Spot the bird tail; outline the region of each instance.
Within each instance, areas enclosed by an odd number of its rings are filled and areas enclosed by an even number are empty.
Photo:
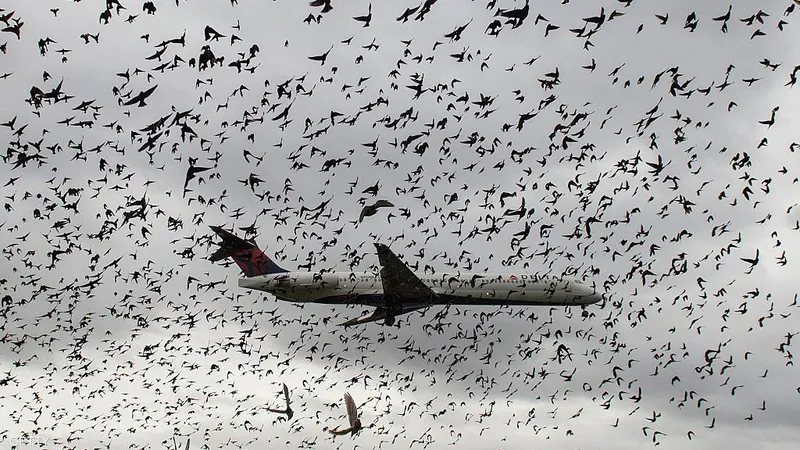
[[[238,237],[218,226],[212,226],[211,229],[221,237],[223,241],[219,244],[220,248],[215,251],[209,258],[212,263],[230,257],[241,269],[247,277],[253,277],[262,275],[288,272],[288,270],[282,268],[273,261],[254,243]]]

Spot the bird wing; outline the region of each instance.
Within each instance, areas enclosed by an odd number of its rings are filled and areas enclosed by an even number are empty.
[[[377,200],[372,206],[376,208],[385,207],[394,207],[394,205],[390,202],[386,200]]]
[[[159,85],[154,85],[154,86],[145,91],[142,91],[137,95],[123,104],[127,106],[132,105],[136,103],[143,103],[145,99],[147,99],[156,89]]]
[[[384,295],[393,295],[402,300],[429,299],[437,297],[437,294],[411,271],[385,244],[375,243],[378,255],[379,261],[382,267],[380,273]]]
[[[141,97],[141,92],[140,94],[136,96],[131,98],[125,102],[124,101],[123,105],[128,106],[132,105],[138,102],[140,97]]]
[[[145,91],[142,92],[143,98],[147,98],[155,91],[158,86],[159,85],[154,85],[154,86]]]
[[[288,387],[287,387],[284,382],[283,387],[283,393],[286,401],[287,409],[289,406],[290,402],[289,398],[289,394]]]
[[[356,421],[358,420],[357,409],[356,405],[353,399],[349,393],[344,393],[344,400],[347,412],[349,422],[351,426],[355,426]]]
[[[369,206],[365,206],[362,210],[359,217],[359,223],[363,221],[363,219],[369,215],[371,207]]]

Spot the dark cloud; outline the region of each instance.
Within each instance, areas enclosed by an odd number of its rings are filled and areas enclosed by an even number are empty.
[[[374,5],[369,28],[351,18],[366,13],[368,2],[338,2],[316,22],[319,9],[302,2],[241,2],[161,2],[150,16],[134,1],[101,25],[102,3],[18,3],[6,27],[22,20],[21,37],[0,33],[3,97],[0,122],[15,120],[14,127],[0,127],[6,146],[2,167],[2,293],[13,300],[4,306],[0,360],[5,411],[3,441],[36,434],[65,446],[172,445],[172,437],[215,448],[271,444],[310,447],[334,444],[374,447],[454,444],[462,448],[596,447],[599,441],[623,449],[645,445],[782,448],[795,440],[796,384],[791,356],[796,289],[792,275],[797,226],[793,88],[786,85],[798,60],[793,4],[733,5],[726,33],[721,31],[726,2],[554,2],[533,5],[520,27],[504,24],[496,38],[484,33],[498,10],[522,7],[522,3],[435,3],[423,20],[396,21],[408,5]],[[236,266],[220,267],[205,260],[215,241],[208,224],[255,228],[258,243],[284,267],[348,270],[354,248],[360,270],[375,269],[373,241],[386,242],[410,264],[430,265],[440,272],[516,272],[574,274],[605,291],[605,301],[586,318],[565,308],[435,308],[402,316],[399,327],[340,328],[335,325],[370,308],[287,303],[236,288]],[[356,437],[332,439],[323,429],[345,424],[342,394],[351,391],[365,424],[375,424]],[[33,85],[48,93],[62,81],[68,100],[35,108],[25,102]],[[521,244],[512,239],[526,224],[501,217],[525,201],[531,233]],[[282,407],[281,384],[289,386],[296,416],[287,423],[264,407]],[[208,44],[223,64],[201,71],[187,64]],[[383,210],[356,226],[362,207],[380,197],[394,203],[394,211]],[[133,95],[158,85],[145,107],[121,105],[119,94]],[[182,192],[190,164],[211,168],[189,182],[187,196]],[[185,35],[185,46],[171,43],[158,61],[157,44]],[[254,43],[259,50],[241,73],[229,63],[246,59]],[[171,123],[177,112],[190,111],[186,131]],[[226,36],[217,42],[203,42],[206,25]],[[317,221],[304,211],[329,200]],[[42,56],[36,41],[48,37],[55,41]],[[603,13],[606,20],[588,40],[584,36]],[[16,167],[18,154],[44,156]],[[343,161],[328,173],[319,170],[333,157]],[[469,22],[457,42],[444,36]],[[145,130],[161,117],[167,122],[156,133]],[[331,50],[324,65],[307,57]],[[749,274],[747,261],[759,250],[759,263]],[[495,218],[502,227],[496,235],[486,231]],[[421,79],[423,92],[415,99],[414,80]],[[377,197],[361,192],[378,182]],[[97,109],[74,109],[90,100]],[[79,37],[100,32],[98,42]],[[519,131],[520,116],[533,115]],[[596,218],[588,235],[585,219]],[[331,126],[331,110],[342,114]],[[766,123],[777,105],[775,124]]]

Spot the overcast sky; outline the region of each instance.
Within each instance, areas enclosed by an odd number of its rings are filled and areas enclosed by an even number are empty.
[[[166,448],[176,439],[195,448],[487,448],[786,448],[797,442],[800,386],[792,358],[797,331],[798,166],[798,51],[800,6],[789,0],[759,3],[729,5],[719,1],[545,1],[532,3],[523,21],[511,19],[525,3],[438,0],[422,18],[416,3],[373,3],[369,26],[352,18],[368,15],[369,2],[333,0],[330,13],[301,1],[203,0],[155,2],[156,14],[146,14],[141,0],[113,3],[108,24],[102,22],[103,2],[17,1],[0,6],[0,87],[0,134],[3,138],[0,291],[3,298],[0,347],[0,442],[19,448]],[[217,239],[208,226],[221,225],[241,235],[252,225],[258,245],[289,270],[373,270],[378,265],[372,242],[385,242],[408,263],[440,273],[499,272],[578,276],[605,294],[584,319],[578,309],[438,307],[402,316],[393,328],[377,323],[345,330],[335,324],[367,312],[367,307],[292,304],[237,288],[238,268],[207,261]],[[347,424],[341,396],[350,391],[368,428],[356,436],[332,437],[326,430]],[[386,198],[395,205],[357,224],[364,203]],[[283,409],[282,383],[288,386],[295,416],[289,421],[265,408]],[[32,87],[49,94],[61,83],[59,101],[32,106]],[[198,70],[206,44],[221,64]],[[190,163],[207,169],[184,188]],[[156,86],[143,107],[125,102]],[[223,37],[206,41],[207,25]],[[445,36],[465,26],[457,40]],[[362,192],[378,183],[377,196]],[[311,58],[329,52],[324,64]]]

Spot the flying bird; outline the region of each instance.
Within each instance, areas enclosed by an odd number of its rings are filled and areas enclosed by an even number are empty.
[[[333,45],[329,50],[322,54],[321,55],[309,56],[308,59],[316,61],[318,61],[323,65],[324,65],[327,59],[328,55],[333,48]]]
[[[143,107],[146,106],[145,100],[155,91],[158,86],[157,84],[145,91],[142,91],[134,97],[133,97],[126,102],[124,102],[124,106],[129,106],[135,104],[139,107]]]
[[[183,189],[183,196],[185,197],[187,192],[188,192],[187,188],[190,181],[200,173],[212,169],[211,167],[203,167],[191,165],[188,169],[186,174],[185,181]]]
[[[286,404],[286,409],[279,409],[267,408],[268,411],[282,414],[286,414],[287,420],[291,420],[293,416],[293,411],[290,405],[289,393],[288,388],[284,382],[283,385],[283,393]]]
[[[353,19],[360,22],[364,23],[364,27],[369,27],[372,18],[371,7],[371,2],[368,7],[368,11],[367,15],[358,16],[354,16]]]
[[[359,222],[360,224],[364,218],[372,216],[377,213],[378,209],[384,207],[395,207],[392,203],[386,200],[379,200],[374,203],[370,205],[365,206],[360,213]]]
[[[334,435],[342,435],[350,433],[352,435],[356,434],[362,427],[361,421],[358,417],[357,408],[353,399],[349,393],[344,393],[344,400],[350,427],[341,430],[337,428],[332,430],[327,430]]]
[[[317,7],[318,7],[322,6],[323,8],[320,13],[326,13],[332,10],[331,0],[315,0],[310,2],[310,6]]]

